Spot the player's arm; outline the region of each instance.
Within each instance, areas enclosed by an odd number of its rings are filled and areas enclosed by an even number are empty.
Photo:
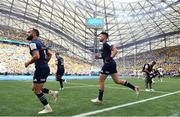
[[[111,57],[114,58],[118,52],[117,48],[116,47],[112,45],[111,48]]]
[[[150,73],[146,68],[144,71],[149,74],[150,74]]]
[[[32,59],[29,61],[25,63],[25,67],[27,67],[31,64],[35,62],[40,58],[39,52],[40,51],[36,50],[32,52]]]
[[[52,56],[52,52],[49,50],[47,50],[47,54],[46,58],[47,62],[49,62]]]

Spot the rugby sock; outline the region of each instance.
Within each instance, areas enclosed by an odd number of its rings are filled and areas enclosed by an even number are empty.
[[[99,90],[99,92],[98,99],[102,101],[104,90]]]
[[[63,88],[63,80],[61,78],[60,81],[59,80],[61,88]]]
[[[36,94],[39,99],[44,106],[46,106],[48,103],[46,98],[44,94],[41,92],[40,94]]]
[[[45,88],[43,88],[42,91],[44,93],[49,94],[49,89]]]
[[[130,83],[126,81],[125,80],[124,86],[128,87],[134,90],[135,90],[135,86]]]
[[[149,88],[152,89],[152,83],[149,83]]]

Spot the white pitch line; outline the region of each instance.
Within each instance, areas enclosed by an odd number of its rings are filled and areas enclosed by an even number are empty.
[[[175,91],[177,92],[174,92],[162,95],[153,97],[151,98],[144,99],[142,100],[129,103],[115,106],[111,107],[98,110],[85,113],[84,113],[77,115],[71,116],[74,117],[81,117],[93,115],[95,114],[104,112],[109,111],[120,108],[127,107],[128,106],[137,104],[145,102],[152,100],[158,99],[164,97],[172,95],[179,93],[180,93],[180,91]]]

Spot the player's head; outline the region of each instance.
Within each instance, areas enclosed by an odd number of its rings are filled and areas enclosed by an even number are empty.
[[[100,42],[102,42],[107,39],[108,39],[109,35],[109,34],[105,32],[101,32],[98,37]]]
[[[58,52],[55,53],[56,58],[60,56],[60,53]]]
[[[151,64],[153,67],[156,63],[156,61],[152,61]]]
[[[28,31],[27,32],[27,37],[28,35],[27,40],[29,40],[30,41],[35,38],[39,37],[39,31],[36,29],[32,28]]]

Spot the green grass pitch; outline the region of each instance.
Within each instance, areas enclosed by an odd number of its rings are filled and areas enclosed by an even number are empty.
[[[180,91],[180,78],[166,78],[163,82],[159,82],[155,78],[156,82],[153,86],[156,92],[144,92],[144,81],[141,79],[136,79],[130,78],[126,79],[133,84],[136,84],[140,86],[142,90],[138,98],[135,94],[135,92],[123,86],[112,83],[114,82],[110,79],[106,80],[105,85],[104,101],[102,105],[97,105],[90,102],[90,99],[97,97],[98,91],[98,80],[69,80],[65,86],[64,90],[59,92],[59,97],[56,103],[50,96],[46,95],[50,105],[53,109],[53,113],[45,114],[42,116],[71,116],[98,110],[119,105],[125,104],[142,100],[147,99],[153,97],[162,95],[177,91]],[[36,97],[31,90],[31,81],[0,81],[0,116],[41,116],[36,113],[42,110],[42,105]],[[97,113],[90,116],[180,116],[180,93],[176,93],[178,94],[171,95],[157,99],[137,104],[104,112]],[[54,90],[59,90],[59,83],[55,81],[47,81],[44,87]]]

